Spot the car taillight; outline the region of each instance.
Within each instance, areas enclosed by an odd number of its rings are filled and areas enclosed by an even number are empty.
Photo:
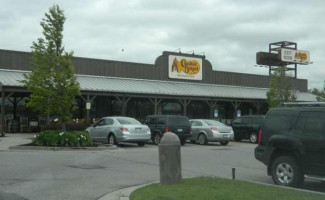
[[[210,126],[210,129],[213,130],[217,130],[219,128],[216,126]]]
[[[123,131],[127,131],[129,130],[125,127],[121,127],[120,130]]]
[[[169,128],[167,127],[166,126],[165,133],[169,132]]]
[[[262,143],[261,142],[262,132],[261,128],[259,131],[258,140],[258,144]]]

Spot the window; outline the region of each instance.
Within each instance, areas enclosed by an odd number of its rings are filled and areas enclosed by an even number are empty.
[[[242,118],[238,118],[236,119],[231,123],[236,124],[241,124],[242,122]]]
[[[116,118],[117,121],[122,125],[134,124],[135,125],[140,125],[142,124],[138,121],[132,118]]]
[[[105,125],[105,119],[101,119],[96,125],[97,126],[101,126]]]
[[[264,117],[255,117],[251,118],[251,124],[256,124],[261,125],[263,123],[264,119]]]
[[[214,120],[205,120],[206,123],[210,126],[226,126],[222,123]]]
[[[113,125],[114,123],[114,121],[113,120],[109,118],[110,119],[105,119],[105,125]]]
[[[243,118],[242,119],[242,124],[250,124],[250,119],[245,117]]]
[[[164,118],[159,118],[158,120],[158,124],[163,125],[167,124],[166,123],[166,119]]]
[[[318,137],[322,137],[321,136],[324,131],[325,113],[323,112],[301,112],[298,119],[296,123],[296,129],[298,133],[306,136]]]
[[[284,111],[272,111],[267,115],[265,123],[265,128],[270,129],[268,130],[274,131],[279,133],[283,132],[287,132],[290,128],[292,124],[292,120],[294,115],[294,113],[290,111],[282,110]]]
[[[171,116],[173,117],[169,117],[168,120],[168,125],[171,126],[189,126],[189,121],[187,117],[177,116]]]
[[[198,121],[191,121],[191,126],[202,126],[202,123]]]
[[[146,124],[150,125],[148,124],[152,125],[155,125],[157,121],[157,119],[155,118],[148,117],[150,118],[146,118],[145,123]]]

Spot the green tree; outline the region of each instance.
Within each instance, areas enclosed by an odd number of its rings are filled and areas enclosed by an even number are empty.
[[[274,74],[271,76],[270,87],[268,92],[267,93],[267,102],[269,106],[269,108],[277,107],[281,102],[292,102],[296,100],[296,93],[293,89],[292,84],[292,78],[288,76],[285,75],[285,68],[283,67],[275,70]]]
[[[316,88],[315,88],[311,90],[309,90],[309,92],[315,95],[316,95],[317,102],[318,101],[324,102],[325,100],[325,83],[324,86],[323,90],[319,90]]]
[[[43,29],[43,34],[44,38],[39,38],[37,42],[33,42],[32,47],[31,74],[24,74],[25,77],[24,84],[31,93],[30,97],[27,98],[27,106],[32,108],[41,113],[47,115],[47,123],[50,123],[49,119],[50,115],[55,114],[60,115],[62,122],[62,129],[65,130],[65,121],[69,120],[72,116],[71,114],[76,96],[80,94],[80,88],[75,76],[72,61],[73,51],[65,52],[62,41],[63,37],[63,26],[66,19],[63,12],[58,5],[53,5],[45,15],[40,24]]]

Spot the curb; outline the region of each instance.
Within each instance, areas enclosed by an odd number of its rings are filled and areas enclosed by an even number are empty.
[[[122,189],[109,193],[105,195],[98,199],[99,200],[129,200],[129,198],[132,193],[133,192],[138,189],[155,183],[159,183],[159,181],[153,181],[155,182],[145,183],[147,184],[138,185]]]
[[[138,185],[122,189],[109,193],[98,199],[99,200],[130,200],[129,198],[133,191],[134,192],[136,190],[146,186],[149,185],[156,183],[159,183],[159,181],[153,181],[155,182],[145,183],[147,184]],[[246,181],[247,182],[262,185],[272,187],[276,187],[285,189],[294,190],[302,192],[312,193],[314,194],[325,195],[325,193],[309,190],[297,188],[288,187],[271,184],[258,182],[252,181]],[[238,180],[240,181],[244,181],[246,180]],[[190,178],[194,178],[196,177],[192,177]]]
[[[117,146],[113,145],[102,146],[94,147],[50,147],[44,146],[24,146],[20,145],[18,146],[11,146],[10,145],[9,150],[37,150],[54,151],[101,151],[110,150],[114,150],[118,149]]]

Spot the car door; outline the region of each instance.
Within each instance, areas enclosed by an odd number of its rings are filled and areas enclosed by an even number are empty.
[[[201,127],[202,129],[202,123],[199,121],[194,120],[190,120],[190,122],[192,130],[192,138],[191,136],[190,140],[196,140],[198,139],[198,135],[200,132]]]
[[[97,141],[100,140],[100,133],[102,129],[102,125],[103,127],[105,123],[105,119],[102,119],[98,121],[93,127],[90,133],[90,135],[92,139]]]
[[[112,127],[114,124],[114,120],[110,118],[105,118],[104,123],[99,129],[98,127],[98,136],[101,141],[107,141],[108,137],[108,134],[112,128]]]
[[[145,124],[149,127],[152,134],[156,131],[157,122],[157,118],[155,117],[148,117],[146,120]]]
[[[312,175],[325,175],[325,112],[315,111],[304,111],[300,113],[296,123],[296,128],[295,126],[296,133],[299,137],[302,143],[304,151],[303,159],[303,163],[306,167],[306,174],[310,173]]]
[[[236,135],[241,136],[242,129],[241,131],[242,125],[242,118],[238,118],[234,120],[233,120],[231,124],[232,127],[234,132]]]

